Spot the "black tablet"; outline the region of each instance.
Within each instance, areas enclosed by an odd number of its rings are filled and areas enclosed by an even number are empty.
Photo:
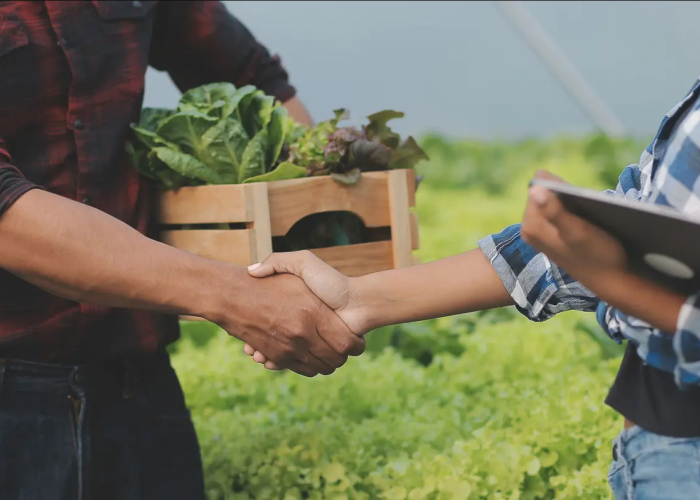
[[[619,240],[627,251],[630,271],[680,293],[688,294],[700,291],[700,219],[692,219],[671,208],[644,202],[636,202],[601,192],[546,180],[534,179],[530,184],[543,186],[555,193],[567,210],[603,229]]]

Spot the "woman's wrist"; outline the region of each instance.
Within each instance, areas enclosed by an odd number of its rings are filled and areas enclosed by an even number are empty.
[[[635,317],[668,334],[672,335],[676,332],[679,314],[682,307],[686,300],[684,296],[671,291],[623,269],[589,272],[580,282],[598,296],[603,301],[631,316]]]
[[[344,308],[343,315],[351,318],[351,322],[355,324],[355,328],[351,327],[356,334],[363,335],[377,327],[372,325],[371,318],[371,308],[369,303],[372,299],[368,295],[369,290],[366,284],[367,276],[348,278],[349,296],[348,301],[348,305]]]

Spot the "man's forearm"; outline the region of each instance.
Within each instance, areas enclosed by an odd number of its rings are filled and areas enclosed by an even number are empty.
[[[310,114],[307,109],[297,97],[293,97],[282,104],[287,110],[290,117],[300,124],[312,127],[314,126],[314,122]]]
[[[377,273],[353,279],[351,287],[358,303],[363,311],[365,321],[370,330],[384,326],[512,305],[513,301],[498,275],[481,251],[476,249],[466,253],[418,266]]]
[[[213,315],[219,306],[217,302],[226,293],[235,293],[238,274],[243,281],[247,274],[244,270],[198,257],[147,238],[129,226],[98,210],[44,191],[34,190],[21,197],[0,219],[0,267],[52,293],[77,302],[85,302],[112,307],[137,308],[176,314],[186,314],[205,317]]]

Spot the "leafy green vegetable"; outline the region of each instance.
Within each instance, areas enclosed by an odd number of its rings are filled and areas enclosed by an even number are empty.
[[[347,172],[331,172],[331,177],[342,184],[351,185],[356,183],[360,180],[362,171],[358,168],[355,168]]]
[[[215,170],[219,172],[223,183],[238,184],[240,173],[243,169],[244,154],[250,142],[249,138],[241,123],[230,117],[226,117],[205,132],[202,138],[204,149],[203,157]]]
[[[422,160],[429,160],[428,156],[412,137],[408,137],[405,142],[399,145],[396,149],[391,152],[391,158],[389,164],[389,169],[410,169],[415,168],[416,164]]]
[[[137,170],[163,188],[172,189],[187,185],[243,183],[248,178],[260,176],[273,170],[279,162],[289,128],[287,110],[251,85],[237,89],[229,83],[215,83],[191,89],[182,96],[175,110],[145,108],[139,124],[132,124],[133,136],[127,143],[127,152]],[[280,172],[290,172],[286,168]]]
[[[217,172],[200,161],[194,156],[163,147],[156,147],[149,154],[149,158],[155,157],[174,171],[186,178],[193,179],[199,179],[210,184],[223,184],[222,180]]]
[[[389,120],[402,118],[405,113],[391,110],[386,110],[373,114],[368,117],[369,123],[366,127],[367,138],[372,141],[376,140],[382,144],[392,149],[396,149],[400,143],[400,136],[392,131],[387,124]]]
[[[278,107],[272,110],[269,121],[267,125],[267,133],[269,144],[266,160],[266,165],[269,167],[275,165],[280,155],[284,143],[286,122],[288,115],[286,108],[282,107]]]
[[[284,162],[280,164],[273,170],[267,173],[257,176],[247,178],[244,183],[264,182],[300,178],[306,177],[307,172],[305,168],[294,165],[288,162]]]
[[[264,174],[266,170],[266,164],[267,152],[269,148],[269,141],[266,129],[262,130],[253,137],[244,150],[242,160],[241,167],[239,173],[238,183],[243,183],[246,179]]]

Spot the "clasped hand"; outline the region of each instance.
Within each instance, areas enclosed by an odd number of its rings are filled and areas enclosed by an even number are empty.
[[[364,346],[364,341],[362,337],[367,331],[357,299],[353,291],[351,279],[326,264],[309,251],[302,251],[279,254],[272,254],[262,263],[248,267],[251,276],[268,280],[275,278],[271,275],[290,274],[302,279],[310,292],[316,296],[327,308],[331,309],[336,320],[342,323],[353,336]],[[244,347],[244,352],[270,370],[280,370],[286,367],[270,357],[263,354],[264,350],[247,342]]]

